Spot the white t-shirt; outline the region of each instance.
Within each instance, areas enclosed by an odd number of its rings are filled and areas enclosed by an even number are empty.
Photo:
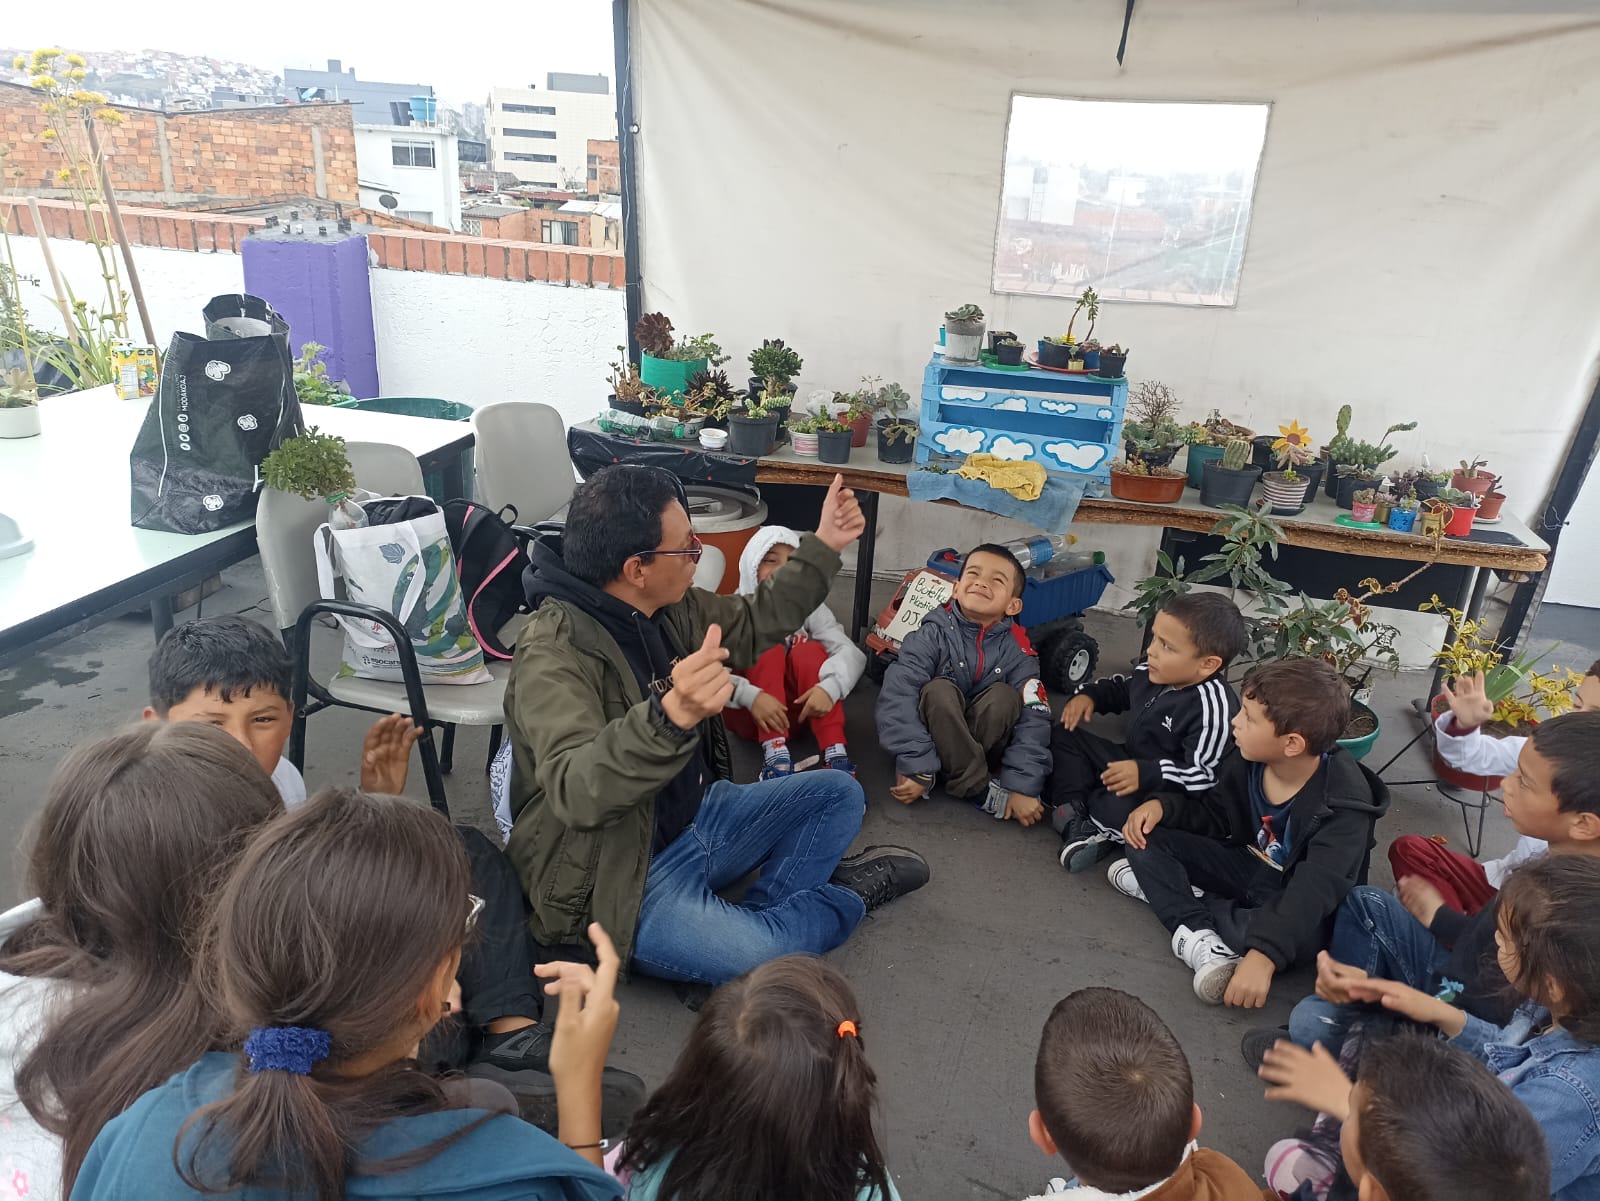
[[[301,774],[287,758],[281,758],[271,777],[280,794],[286,809],[291,809],[305,802],[307,798],[306,785]]]
[[[14,1092],[15,1072],[31,1051],[45,1021],[48,1007],[60,985],[52,979],[16,977],[0,972],[0,1167],[5,1175],[0,1181],[0,1196],[26,1196],[29,1201],[58,1201],[61,1181],[61,1140],[40,1127]],[[0,915],[0,944],[40,912],[40,903],[36,898]]]

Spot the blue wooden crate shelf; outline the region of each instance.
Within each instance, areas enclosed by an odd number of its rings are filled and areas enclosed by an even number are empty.
[[[947,363],[936,354],[924,373],[915,461],[925,465],[935,456],[961,457],[982,451],[1008,459],[1038,462],[1052,473],[1109,484],[1110,466],[1118,453],[1127,394],[1127,380],[1103,380],[1089,375],[1069,375],[1034,369],[1022,373]]]

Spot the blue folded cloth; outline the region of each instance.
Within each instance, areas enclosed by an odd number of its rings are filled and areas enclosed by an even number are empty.
[[[1043,493],[1036,501],[1019,500],[1003,490],[992,488],[986,481],[966,479],[956,475],[918,469],[907,474],[907,489],[912,500],[952,499],[966,506],[1026,522],[1046,532],[1065,533],[1073,520],[1079,503],[1085,495],[1099,496],[1104,494],[1104,486],[1092,480],[1070,480],[1055,473],[1049,474]]]

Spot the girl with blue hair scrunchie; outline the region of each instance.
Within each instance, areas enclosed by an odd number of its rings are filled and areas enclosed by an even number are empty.
[[[481,902],[471,895],[468,860],[443,816],[407,800],[333,788],[270,823],[247,849],[215,901],[204,944],[212,989],[242,1052],[213,1052],[143,1098],[105,1127],[90,1149],[73,1194],[74,1201],[193,1199],[237,1191],[257,1199],[372,1197],[493,1201],[614,1201],[621,1187],[601,1169],[601,1074],[618,1013],[613,993],[619,962],[602,930],[590,928],[601,961],[597,970],[571,963],[540,968],[561,1000],[551,1061],[560,1115],[560,1141],[521,1120],[509,1091],[485,1078],[434,1079],[418,1068],[418,1043],[450,1008],[450,991]]]

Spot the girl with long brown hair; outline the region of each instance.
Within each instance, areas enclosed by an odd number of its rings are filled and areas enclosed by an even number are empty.
[[[71,751],[55,771],[33,833],[26,880],[36,898],[0,916],[0,1117],[8,1118],[5,1141],[15,1190],[45,1201],[68,1194],[88,1149],[101,1127],[142,1095],[212,1047],[219,1022],[196,982],[189,946],[213,889],[253,832],[282,809],[277,790],[247,751],[221,731],[202,725],[148,723]]]
[[[796,955],[775,959],[718,988],[706,1004],[668,1080],[645,1104],[629,1128],[620,1164],[629,1201],[897,1201],[875,1128],[876,1076],[867,1059],[861,1036],[862,1016],[852,990],[841,973],[821,959]]]
[[[598,971],[570,963],[543,969],[562,998],[551,1062],[561,1112],[560,1141],[521,1121],[509,1092],[487,1080],[429,1078],[416,1064],[417,1045],[447,1009],[449,993],[481,903],[471,895],[468,861],[444,817],[404,799],[331,788],[271,823],[248,846],[215,900],[201,952],[209,988],[227,1025],[224,1042],[243,1051],[214,1051],[145,1096],[100,1132],[78,1178],[74,1201],[187,1199],[236,1192],[253,1199],[359,1197],[611,1201],[621,1190],[599,1167],[600,1076],[618,1012],[612,993],[619,962],[602,930],[590,928],[601,960]]]

